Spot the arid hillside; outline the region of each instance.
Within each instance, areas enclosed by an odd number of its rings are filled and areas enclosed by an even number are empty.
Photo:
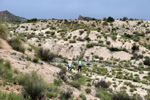
[[[38,20],[32,19],[27,22],[15,24],[10,22],[1,23],[0,30],[0,85],[2,94],[7,94],[7,97],[14,98],[18,98],[30,100],[46,99],[59,100],[129,100],[150,100],[150,21],[144,20],[140,20],[130,19],[124,18],[119,20],[115,20],[111,17],[100,20],[95,19],[73,20],[59,20],[55,19],[47,20]],[[78,66],[77,62],[81,57],[83,65],[82,71],[78,73]],[[68,71],[68,58],[72,58],[72,71]],[[0,100],[6,97],[0,95]],[[10,96],[12,92],[15,96]]]

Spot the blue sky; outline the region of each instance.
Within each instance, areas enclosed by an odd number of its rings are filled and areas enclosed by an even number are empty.
[[[117,18],[121,18],[125,16],[126,16],[129,18],[145,19],[150,20],[150,8],[149,3],[150,5],[150,0],[0,0],[0,11],[7,10],[14,14],[18,16],[23,17],[30,19],[30,18],[49,19],[53,18],[64,19],[77,19],[79,15],[98,18],[98,19],[102,19],[104,17],[113,16],[111,17]]]

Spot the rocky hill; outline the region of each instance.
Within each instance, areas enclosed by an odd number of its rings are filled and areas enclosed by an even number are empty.
[[[86,17],[79,15],[78,20],[97,20],[95,18],[87,17]]]
[[[22,22],[26,20],[26,19],[15,15],[6,10],[7,11],[0,11],[0,19],[5,19],[6,20],[18,22]]]

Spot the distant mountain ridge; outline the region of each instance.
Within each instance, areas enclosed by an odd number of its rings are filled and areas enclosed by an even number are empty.
[[[79,15],[78,20],[96,20],[96,18],[86,17]]]
[[[0,11],[0,19],[3,19],[11,21],[22,22],[28,20],[22,17],[17,16],[13,14],[6,10],[4,11]]]

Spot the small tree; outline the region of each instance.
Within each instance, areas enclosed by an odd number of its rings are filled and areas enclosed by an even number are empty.
[[[129,19],[127,17],[122,17],[124,18],[121,20],[125,21]]]
[[[114,22],[114,18],[112,17],[108,17],[107,20],[107,22]]]

